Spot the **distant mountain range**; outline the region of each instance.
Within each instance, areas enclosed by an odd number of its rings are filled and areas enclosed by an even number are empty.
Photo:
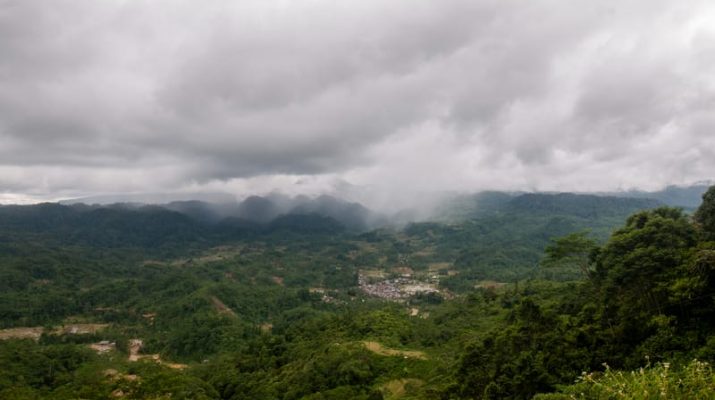
[[[677,207],[681,207],[687,210],[691,210],[696,208],[702,203],[702,196],[713,183],[706,182],[696,184],[687,186],[679,186],[671,185],[659,191],[650,192],[634,190],[621,192],[611,192],[601,193],[602,195],[632,198],[648,198],[657,200],[666,205]]]
[[[112,204],[86,204],[76,201],[68,201],[64,204],[50,203],[26,206],[0,206],[0,240],[17,234],[52,236],[63,242],[86,243],[110,247],[133,246],[147,247],[160,246],[164,243],[190,243],[281,232],[304,234],[334,234],[346,231],[359,232],[387,226],[401,226],[418,220],[410,210],[388,215],[370,209],[360,204],[325,195],[317,197],[299,196],[295,197],[274,194],[266,196],[250,196],[239,202],[228,196],[212,196],[213,201],[185,200],[150,205],[131,202]],[[658,192],[629,192],[604,194],[484,192],[446,197],[433,211],[430,217],[420,217],[423,222],[427,220],[456,223],[491,215],[517,214],[562,215],[591,219],[626,216],[636,211],[666,205],[677,206],[692,210],[700,204],[700,198],[708,185],[698,185],[689,187],[670,187]]]
[[[478,217],[486,213],[522,211],[529,210],[533,211],[562,213],[581,216],[613,215],[661,206],[679,207],[689,211],[696,209],[702,201],[702,196],[710,185],[703,183],[689,186],[669,186],[662,190],[651,192],[631,190],[633,191],[589,193],[534,193],[489,191],[449,196],[435,208],[432,218],[438,220],[456,221]]]
[[[455,196],[443,202],[435,211],[433,219],[439,221],[457,222],[461,220],[477,218],[492,214],[515,213],[528,213],[562,215],[568,215],[586,218],[597,218],[611,216],[626,215],[639,210],[652,208],[664,205],[666,203],[650,198],[634,198],[610,196],[587,194],[561,193],[516,193],[494,192],[481,192],[475,194]]]
[[[315,213],[332,217],[349,227],[363,228],[388,223],[388,217],[384,214],[371,210],[359,203],[340,199],[336,197],[325,195],[313,198],[306,196],[291,197],[275,193],[264,196],[250,196],[239,202],[233,194],[219,192],[211,193],[197,192],[195,193],[155,193],[93,196],[59,201],[63,205],[81,204],[105,206],[120,204],[126,207],[138,207],[146,205],[158,205],[193,217],[197,219],[215,222],[227,217],[237,217],[260,223],[266,223],[283,214],[304,214]],[[468,194],[443,194],[430,214],[421,210],[401,209],[398,205],[391,208],[402,210],[389,216],[389,220],[407,222],[416,219],[442,219],[446,215],[459,218],[468,218],[486,211],[504,210],[507,203],[519,196],[531,194],[554,195],[561,196],[563,201],[565,195],[591,196],[657,200],[660,204],[692,210],[698,207],[703,194],[712,183],[704,182],[686,186],[669,186],[661,190],[649,192],[636,190],[608,192],[578,193],[563,193],[547,192],[541,193],[485,191]]]
[[[62,200],[57,203],[67,205],[77,204],[98,205],[108,205],[122,203],[131,203],[139,205],[150,204],[165,204],[176,201],[199,201],[211,203],[234,203],[237,201],[236,196],[228,193],[218,192],[188,192],[184,193],[157,193],[123,194],[101,195]]]
[[[350,230],[364,230],[377,225],[386,224],[386,217],[365,207],[358,203],[350,202],[326,195],[313,198],[306,196],[291,197],[279,194],[272,194],[265,196],[249,196],[238,203],[233,195],[220,193],[170,194],[157,194],[97,196],[59,201],[60,205],[88,205],[94,207],[106,207],[136,209],[150,205],[181,213],[198,221],[213,224],[228,218],[244,220],[259,224],[267,224],[283,215],[303,215],[314,214],[332,218]]]
[[[196,201],[176,201],[161,206],[165,208],[187,215],[197,220],[215,223],[228,218],[250,221],[259,224],[268,224],[281,216],[292,215],[318,215],[333,219],[350,230],[364,230],[387,223],[387,217],[368,209],[360,204],[346,201],[330,196],[324,195],[314,198],[303,196],[291,197],[275,194],[263,197],[259,196],[250,196],[240,202],[228,203],[211,203]]]

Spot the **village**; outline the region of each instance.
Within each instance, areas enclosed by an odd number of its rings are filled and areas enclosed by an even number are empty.
[[[375,279],[384,278],[384,274],[361,270],[358,274],[358,283],[361,290],[368,295],[392,301],[403,301],[420,293],[439,293],[435,282],[431,283],[426,283],[413,278],[413,273],[411,269],[403,267],[399,269],[400,276],[386,279],[377,280]]]

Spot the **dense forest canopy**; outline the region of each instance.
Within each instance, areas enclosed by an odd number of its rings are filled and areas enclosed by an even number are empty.
[[[609,398],[620,390],[630,397],[667,390],[663,398],[707,398],[715,389],[715,379],[709,363],[715,358],[715,188],[710,188],[693,214],[653,200],[565,194],[485,194],[454,200],[457,212],[440,211],[438,219],[398,226],[358,205],[327,198],[308,201],[279,214],[266,199],[253,198],[220,214],[208,204],[195,202],[160,206],[119,205],[101,206],[47,204],[0,207],[0,398],[6,399],[144,398],[206,399],[526,399]],[[257,212],[256,219],[236,211],[248,207]]]

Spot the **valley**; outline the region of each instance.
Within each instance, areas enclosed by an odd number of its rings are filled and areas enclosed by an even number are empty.
[[[667,361],[682,379],[689,379],[689,359],[710,360],[712,353],[710,327],[701,316],[711,315],[710,243],[685,214],[672,208],[642,209],[648,202],[575,198],[552,196],[481,211],[462,221],[423,222],[365,230],[336,229],[324,216],[302,215],[298,226],[227,231],[222,223],[206,223],[159,209],[73,209],[45,205],[19,210],[0,207],[0,360],[6,368],[0,371],[0,398],[26,399],[115,398],[140,399],[401,399],[520,398],[568,398],[571,383],[585,371],[601,371],[604,363],[617,369],[658,368]],[[586,278],[580,261],[568,257],[552,261],[544,253],[557,254],[555,238],[586,231],[588,249],[597,249]],[[654,244],[668,252],[656,255],[631,250],[635,240]],[[660,265],[666,261],[672,267],[622,279],[641,265]],[[698,364],[705,381],[691,390],[714,389],[711,372]],[[572,390],[597,390],[596,377],[592,386],[584,381]],[[90,231],[99,225],[104,229],[67,237],[66,230]],[[640,256],[634,266],[619,264]],[[683,281],[684,271],[693,271],[700,271]],[[33,227],[55,220],[41,229]]]

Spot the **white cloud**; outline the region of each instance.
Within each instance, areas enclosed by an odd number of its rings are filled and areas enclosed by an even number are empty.
[[[710,71],[715,55],[715,6],[706,1],[610,1],[588,4],[563,0],[534,3],[498,0],[392,1],[220,1],[199,5],[191,1],[116,1],[64,0],[50,3],[33,0],[13,0],[0,3],[0,180],[2,199],[47,199],[95,193],[196,190],[319,192],[344,190],[348,182],[408,198],[421,191],[498,189],[601,190],[636,187],[650,188],[711,178],[715,165],[711,110],[715,102],[715,82]]]

